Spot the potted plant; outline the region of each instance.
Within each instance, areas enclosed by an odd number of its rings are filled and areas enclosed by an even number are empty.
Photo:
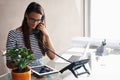
[[[34,60],[34,57],[32,56],[32,52],[26,48],[18,48],[20,49],[12,48],[14,49],[10,49],[7,53],[6,55],[11,58],[11,61],[15,64],[16,68],[11,71],[12,79],[15,80],[31,80],[31,71],[29,67],[28,66],[29,63]]]

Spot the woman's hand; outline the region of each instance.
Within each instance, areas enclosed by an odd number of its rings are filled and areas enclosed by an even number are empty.
[[[48,36],[49,35],[47,30],[46,27],[43,22],[42,22],[38,24],[38,28],[41,32],[42,30],[42,32],[44,36]]]
[[[31,71],[31,74],[33,74],[33,72],[30,66],[27,66],[27,69],[28,67]]]
[[[7,61],[7,67],[11,69],[16,69],[17,67],[12,61],[8,60]]]

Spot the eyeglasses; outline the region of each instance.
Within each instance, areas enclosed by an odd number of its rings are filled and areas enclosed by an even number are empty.
[[[40,23],[41,21],[41,19],[36,19],[29,17],[29,21],[31,22],[35,22]]]

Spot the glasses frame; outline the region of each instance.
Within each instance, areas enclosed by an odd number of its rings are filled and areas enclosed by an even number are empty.
[[[30,22],[34,22],[35,24],[35,22],[39,23],[42,22],[41,19],[37,19],[30,17],[28,17],[28,18]]]

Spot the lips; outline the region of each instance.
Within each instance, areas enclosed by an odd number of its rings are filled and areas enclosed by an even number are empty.
[[[31,25],[31,28],[35,29],[37,27],[35,25]]]

